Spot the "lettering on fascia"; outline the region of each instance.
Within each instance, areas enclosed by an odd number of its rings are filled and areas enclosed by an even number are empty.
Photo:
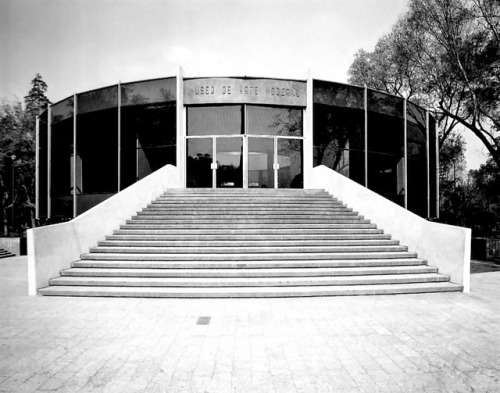
[[[264,94],[268,96],[295,97],[300,97],[301,93],[299,90],[291,88],[269,87],[265,89],[265,90],[256,86],[246,85],[242,86],[238,89],[233,86],[229,85],[216,86],[212,85],[206,85],[204,86],[198,86],[194,88],[194,95],[198,96],[221,95],[231,95],[235,94],[244,95],[251,95],[258,96]]]

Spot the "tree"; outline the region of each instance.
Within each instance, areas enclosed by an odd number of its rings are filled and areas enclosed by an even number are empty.
[[[410,0],[408,13],[403,15],[388,35],[381,38],[373,52],[359,51],[349,71],[351,83],[363,84],[411,99],[434,109],[441,131],[440,146],[459,124],[473,132],[487,148],[494,162],[500,169],[500,27],[500,2],[496,0]]]
[[[35,160],[36,116],[51,103],[45,95],[47,86],[38,73],[31,83],[32,87],[25,99],[25,105],[18,101],[0,103],[0,201],[2,205],[0,211],[0,218],[3,224],[6,218],[12,216],[12,208],[17,213],[16,218],[28,215],[27,211],[33,213],[34,207],[33,203],[35,190]],[[5,226],[2,231],[5,235]]]

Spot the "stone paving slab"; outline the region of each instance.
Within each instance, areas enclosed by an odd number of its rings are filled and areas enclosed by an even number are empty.
[[[386,296],[277,299],[215,299],[211,300],[27,297],[26,256],[0,260],[0,392],[169,392],[236,392],[309,393],[322,392],[500,392],[500,271],[472,275],[472,292]],[[210,317],[209,324],[197,324],[200,317]]]

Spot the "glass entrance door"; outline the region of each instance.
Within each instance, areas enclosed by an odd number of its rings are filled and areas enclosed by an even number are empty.
[[[243,136],[215,136],[211,137],[187,137],[187,187],[210,188],[214,187],[225,188],[303,188],[303,142],[302,138]]]
[[[276,176],[275,175],[275,142],[274,138],[249,137],[247,138],[248,144],[248,188],[275,188],[276,184],[275,183]]]
[[[239,136],[240,137],[215,137],[216,157],[215,164],[216,178],[216,184],[217,188],[243,188],[243,137]]]

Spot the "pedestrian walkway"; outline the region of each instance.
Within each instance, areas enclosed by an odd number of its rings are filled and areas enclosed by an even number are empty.
[[[472,274],[472,293],[446,293],[413,295],[275,299],[152,299],[27,297],[27,281],[26,256],[0,260],[0,392],[169,392],[259,392],[307,393],[329,392],[500,392],[500,272]]]

